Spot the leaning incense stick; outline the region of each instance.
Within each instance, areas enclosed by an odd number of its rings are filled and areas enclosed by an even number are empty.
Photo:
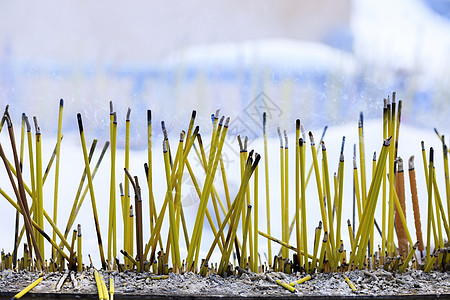
[[[447,216],[450,220],[450,180],[448,158],[448,149],[446,143],[445,145],[445,140],[444,135],[442,139],[443,148],[443,152],[444,170],[444,175],[446,191],[447,207],[448,211],[447,212]]]
[[[27,213],[28,206],[24,205],[18,191],[13,178],[12,173],[8,166],[6,156],[3,150],[1,143],[0,144],[0,155],[5,165],[6,170],[11,183],[19,205],[18,205],[0,188],[0,192],[16,209],[21,211],[19,212],[23,212],[24,222],[27,234],[28,245],[30,245],[30,249],[34,249],[37,258],[41,257],[38,249],[36,240],[35,235],[31,226],[31,220],[29,212]],[[42,259],[40,259],[41,264],[42,266]],[[36,222],[33,223],[36,224]],[[30,242],[33,241],[33,243]]]
[[[325,143],[326,142],[322,141],[322,156],[323,174],[324,188],[326,197],[326,201],[328,217],[328,224],[333,224],[333,213],[331,201],[331,190],[329,178],[328,161],[327,153]],[[329,230],[329,236],[331,241],[334,241],[334,229],[332,225],[330,225]]]
[[[94,192],[91,173],[88,159],[88,155],[87,153],[83,127],[82,118],[80,113],[78,112],[77,117],[83,153],[85,165],[86,174],[88,179],[88,183],[90,194],[92,208],[97,235],[97,239],[102,266],[103,270],[107,268],[107,266],[104,255],[100,227],[98,219],[97,211]]]
[[[251,217],[251,212],[252,206],[248,204],[247,209],[246,220],[244,226],[243,232],[244,232],[243,238],[242,249],[242,256],[241,260],[240,265],[241,268],[245,268],[247,263],[247,238],[248,234],[247,234]]]
[[[25,295],[27,293],[41,282],[42,282],[44,278],[43,279],[42,274],[39,275],[42,277],[40,277],[25,288],[21,291],[15,295],[14,295],[12,299],[19,299]]]

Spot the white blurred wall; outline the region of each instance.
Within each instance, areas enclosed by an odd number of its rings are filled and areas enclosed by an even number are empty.
[[[204,0],[170,1],[157,0],[149,1],[109,1],[105,0],[93,1],[84,0],[80,1],[10,1],[0,0],[0,54],[6,51],[15,57],[21,59],[46,59],[66,61],[81,61],[90,60],[119,62],[124,61],[155,61],[184,46],[217,42],[238,42],[251,39],[276,38],[287,38],[300,40],[319,41],[326,39],[333,31],[349,26],[351,0],[298,0],[262,1],[254,0],[210,1]]]

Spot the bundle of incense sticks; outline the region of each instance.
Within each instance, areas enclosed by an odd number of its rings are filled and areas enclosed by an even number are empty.
[[[74,225],[85,198],[90,197],[94,228],[83,227],[83,232],[95,230],[102,269],[148,271],[162,275],[192,271],[205,275],[215,272],[223,276],[249,272],[257,273],[272,270],[290,273],[339,272],[356,269],[382,268],[402,273],[408,268],[445,271],[450,268],[449,240],[450,188],[447,147],[444,136],[434,130],[442,143],[444,166],[435,166],[435,150],[431,147],[427,158],[425,143],[421,143],[424,174],[427,190],[426,225],[426,237],[422,236],[421,218],[413,156],[408,161],[410,193],[405,192],[403,160],[398,154],[402,106],[395,93],[383,100],[382,123],[383,135],[379,150],[373,154],[372,173],[367,176],[364,141],[364,118],[361,112],[358,124],[359,143],[354,146],[353,172],[345,175],[344,136],[342,140],[337,170],[329,166],[325,136],[326,126],[318,144],[311,130],[307,135],[304,124],[298,118],[295,123],[294,161],[289,161],[288,132],[277,128],[280,144],[280,182],[270,182],[268,147],[277,147],[268,143],[267,132],[272,130],[265,112],[262,116],[264,162],[258,153],[248,148],[248,138],[237,136],[240,154],[240,174],[227,174],[223,159],[230,120],[216,111],[212,116],[211,136],[208,149],[203,142],[199,127],[195,125],[196,111],[192,111],[187,129],[180,132],[178,143],[171,147],[165,123],[161,123],[163,137],[161,149],[164,159],[164,170],[154,170],[159,174],[165,173],[166,191],[163,199],[155,199],[153,181],[153,157],[152,112],[147,110],[148,158],[143,164],[146,176],[144,187],[141,180],[130,172],[131,108],[127,112],[122,125],[110,101],[110,141],[106,142],[95,165],[92,158],[97,146],[95,138],[87,148],[82,115],[77,115],[84,167],[66,224],[58,222],[59,179],[60,157],[63,147],[62,123],[64,102],[60,100],[55,148],[45,169],[43,168],[42,135],[37,118],[33,116],[35,141],[27,114],[22,115],[19,146],[7,105],[1,120],[0,133],[6,124],[10,145],[0,144],[0,154],[9,181],[0,182],[0,193],[15,209],[13,254],[1,252],[0,269],[59,271],[68,269],[79,272],[93,266],[90,254],[88,265],[83,254],[81,224]],[[100,224],[93,180],[109,147],[111,168],[108,224]],[[193,183],[199,202],[194,224],[187,224],[181,201],[181,188],[186,179]],[[350,205],[344,197],[344,175],[353,177],[353,222],[346,220],[350,244],[343,243],[342,217],[343,207]],[[125,125],[125,161],[122,173],[116,173],[117,127]],[[308,239],[307,217],[310,201],[319,201],[320,215],[313,239]],[[44,185],[53,167],[55,176],[52,218],[44,208],[44,202],[50,201],[44,194]],[[437,183],[435,167],[444,168],[446,194],[442,199]],[[259,215],[259,188],[263,184],[265,189],[266,216]],[[313,175],[318,198],[307,199],[306,188]],[[259,251],[260,237],[268,240],[268,255],[263,263]],[[281,206],[281,222],[271,223],[271,208],[275,205]],[[238,191],[234,194],[228,187],[228,176],[240,178]],[[193,156],[198,157],[203,173],[197,175],[189,162]],[[415,221],[416,241],[412,239],[406,221],[407,215]],[[295,211],[289,211],[289,189],[295,189]],[[120,186],[121,218],[116,213],[116,188]],[[202,239],[205,227],[209,227],[214,235],[213,242]],[[270,193],[269,184],[280,184],[280,198]],[[143,206],[148,206],[149,228],[144,228]],[[264,164],[264,182],[259,182],[258,171],[260,162]],[[272,236],[271,229],[281,225],[281,237]],[[107,226],[107,248],[103,246],[102,229]],[[381,237],[381,246],[374,246],[376,228]],[[381,209],[381,230],[375,217],[376,209]],[[405,202],[412,200],[413,213],[407,213]],[[280,246],[279,254],[272,256],[273,242]],[[28,147],[29,165],[24,164],[24,148]],[[44,232],[44,220],[51,226],[52,234]],[[46,257],[45,243],[51,244],[51,253]],[[220,261],[210,261],[214,253],[219,253]],[[12,158],[6,155],[4,147],[11,147]],[[162,230],[164,218],[168,220],[168,231]],[[10,195],[3,190],[8,184],[14,193]],[[306,153],[312,157],[312,164],[306,165]],[[123,234],[123,245],[118,245],[117,236]],[[295,177],[289,178],[289,168],[294,168]],[[142,188],[148,189],[148,197],[142,197]],[[291,290],[293,286],[279,281],[283,287]],[[29,182],[23,178],[23,173],[30,173]],[[186,257],[180,256],[184,247],[187,251]],[[266,225],[266,232],[260,230],[261,223]],[[201,257],[202,250],[207,250],[205,257]],[[67,239],[72,230],[72,240]],[[163,205],[157,209],[157,201]]]

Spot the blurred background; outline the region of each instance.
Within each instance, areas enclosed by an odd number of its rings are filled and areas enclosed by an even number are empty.
[[[359,111],[364,110],[367,117],[379,117],[382,99],[394,90],[404,101],[405,122],[422,126],[447,126],[449,110],[450,67],[450,1],[446,0],[367,0],[353,1],[349,0],[213,1],[199,0],[177,1],[54,1],[37,2],[29,1],[0,1],[0,106],[11,104],[11,112],[18,117],[23,111],[41,118],[41,127],[56,131],[56,122],[45,116],[56,115],[60,97],[66,101],[66,115],[74,116],[75,112],[84,111],[90,125],[98,131],[108,124],[108,102],[112,99],[123,116],[128,105],[136,110],[152,108],[156,119],[169,119],[174,126],[187,122],[187,112],[195,108],[206,121],[210,113],[220,107],[226,115],[235,116],[242,112],[263,92],[283,112],[282,125],[286,126],[299,116],[309,126],[338,123],[349,118],[356,119]],[[64,119],[66,129],[75,128],[74,117]],[[135,121],[144,123],[146,117],[135,115]]]
[[[420,160],[420,140],[425,139],[428,145],[442,146],[431,129],[437,126],[444,134],[449,124],[450,98],[450,0],[294,0],[260,1],[256,0],[114,1],[101,0],[93,1],[12,1],[0,0],[0,110],[8,104],[18,135],[21,113],[37,117],[43,133],[44,166],[50,157],[56,138],[59,99],[64,98],[63,132],[65,136],[61,148],[60,223],[64,225],[84,167],[75,114],[82,111],[88,142],[98,137],[100,147],[109,137],[109,101],[113,101],[119,118],[117,173],[122,178],[126,107],[132,108],[131,172],[145,179],[142,165],[146,160],[147,133],[145,111],[151,108],[153,117],[155,197],[159,206],[165,193],[159,121],[165,120],[173,146],[181,129],[186,129],[192,109],[197,110],[197,123],[206,137],[211,131],[210,115],[218,109],[232,119],[225,151],[231,194],[238,189],[239,157],[236,135],[249,136],[251,147],[262,153],[262,111],[268,112],[271,166],[271,195],[276,223],[278,219],[279,172],[277,126],[287,130],[293,141],[295,119],[300,117],[307,130],[313,130],[318,140],[325,124],[331,127],[326,137],[331,165],[337,166],[342,135],[347,137],[346,153],[348,174],[352,172],[353,143],[357,142],[357,124],[360,111],[364,111],[368,159],[381,145],[381,119],[383,99],[395,91],[403,103],[400,155],[406,160],[412,153]],[[106,209],[109,199],[109,151],[95,181],[103,233],[106,237],[107,217]],[[11,246],[13,238],[14,211],[6,202],[1,202],[7,209],[0,211],[0,217],[8,229],[0,231],[0,247]],[[186,216],[195,215],[197,198],[187,178],[186,183]],[[89,253],[97,253],[95,231],[90,227],[83,243]],[[90,205],[84,205],[77,221],[93,227]],[[53,177],[45,187],[47,211],[52,211]],[[318,203],[311,199],[311,224],[318,223]],[[351,201],[352,193],[351,175],[346,177],[346,201]],[[4,169],[0,172],[2,188],[12,195]],[[419,192],[425,208],[426,202],[425,185],[419,185]],[[309,197],[318,198],[314,186],[310,184]],[[0,137],[1,144],[8,145],[7,135],[4,131]],[[279,228],[274,225],[273,234],[279,236]],[[442,169],[438,169],[440,183],[442,187]],[[314,224],[307,228],[312,235]],[[203,173],[197,163],[197,174]]]

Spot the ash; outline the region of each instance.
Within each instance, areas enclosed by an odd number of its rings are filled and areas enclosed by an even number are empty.
[[[214,297],[235,296],[245,297],[274,296],[278,297],[307,296],[354,296],[423,295],[450,296],[450,272],[431,272],[427,273],[417,270],[409,270],[402,274],[392,273],[379,269],[374,271],[359,270],[342,273],[321,273],[313,275],[310,280],[295,286],[295,292],[291,292],[276,283],[277,279],[287,283],[296,281],[306,276],[305,274],[287,274],[276,272],[269,272],[262,274],[245,273],[241,275],[224,278],[215,274],[209,274],[206,278],[191,272],[183,274],[170,274],[167,278],[148,273],[99,271],[109,289],[109,278],[113,276],[115,284],[115,295],[202,296]],[[64,275],[63,273],[49,273],[44,275],[44,280],[29,293],[52,293],[97,294],[97,289],[92,269],[79,273],[74,273],[67,277],[61,289],[57,291],[56,286]],[[14,294],[24,288],[39,277],[39,272],[13,271],[0,271],[0,292]],[[357,289],[354,293],[345,280],[344,275],[348,277]]]

